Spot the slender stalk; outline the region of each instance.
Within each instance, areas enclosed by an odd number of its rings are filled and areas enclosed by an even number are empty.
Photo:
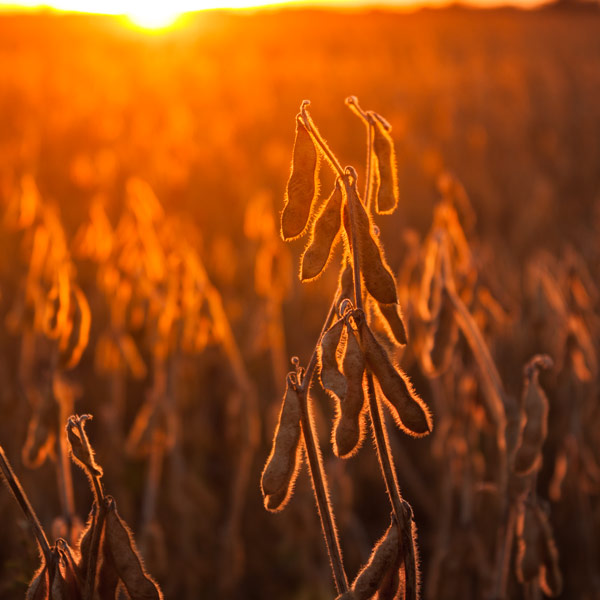
[[[344,171],[336,157],[329,148],[327,144],[320,134],[306,109],[306,107],[310,105],[310,101],[304,100],[301,105],[301,117],[307,129],[315,141],[321,149],[325,157],[334,171],[338,174],[339,178],[344,176]]]
[[[349,588],[348,582],[343,563],[338,534],[330,501],[326,478],[320,452],[311,417],[309,404],[310,400],[309,389],[317,363],[317,354],[320,341],[335,315],[340,290],[338,289],[332,302],[302,380],[297,390],[299,395],[301,408],[301,422],[303,439],[316,502],[333,574],[334,580],[338,594],[345,593]]]
[[[418,598],[418,583],[416,561],[416,551],[412,531],[412,511],[407,507],[407,503],[401,496],[383,417],[375,391],[373,376],[369,370],[366,374],[367,392],[369,404],[369,410],[377,454],[388,495],[399,530],[405,557],[404,561],[405,571],[405,599],[414,600]]]
[[[360,260],[357,239],[357,231],[356,212],[357,208],[356,203],[361,201],[356,191],[357,177],[356,171],[351,167],[347,167],[344,177],[344,182],[350,218],[351,237],[352,247],[353,269],[355,296],[355,307],[360,310],[363,310],[362,288],[361,280]]]
[[[358,100],[355,96],[351,96],[346,99],[346,103],[352,112],[358,116],[363,122],[365,124],[367,136],[367,151],[366,162],[365,185],[364,194],[365,204],[367,211],[370,209],[372,181],[372,166],[373,154],[372,152],[374,135],[372,117],[360,107]]]
[[[373,375],[367,367],[366,376],[366,382],[370,416],[375,442],[377,454],[386,488],[399,529],[405,556],[405,580],[406,599],[413,600],[418,598],[418,588],[416,558],[416,552],[413,539],[411,518],[406,509],[406,504],[401,495],[398,484],[388,439],[375,390]],[[355,294],[356,308],[363,311],[363,304],[360,271],[361,267],[357,241],[356,202],[360,202],[356,189],[356,171],[351,167],[347,167],[344,179],[346,188],[350,217],[354,273]]]
[[[73,402],[71,397],[67,398],[55,398],[59,405],[59,413],[58,432],[56,445],[57,453],[57,475],[59,491],[59,495],[61,502],[64,516],[70,536],[72,532],[75,516],[75,507],[72,478],[71,463],[68,452],[68,444],[67,435],[64,424],[73,412]]]
[[[8,460],[2,447],[0,445],[0,468],[12,493],[28,521],[39,544],[47,564],[49,563],[52,554],[49,543],[37,516],[26,495]]]
[[[329,494],[320,452],[314,430],[314,426],[311,418],[309,405],[310,399],[308,390],[299,388],[298,393],[300,399],[302,432],[316,501],[333,573],[335,583],[338,594],[346,593],[349,587],[344,567],[337,530],[331,505],[329,499]]]
[[[97,500],[96,504],[98,508],[97,513],[94,518],[92,538],[90,546],[85,583],[85,587],[83,596],[83,600],[93,600],[94,596],[100,544],[104,522],[106,515],[106,504],[103,497],[102,501]]]

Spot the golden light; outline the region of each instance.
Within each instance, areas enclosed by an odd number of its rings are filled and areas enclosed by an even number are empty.
[[[146,3],[127,13],[127,18],[136,26],[148,29],[162,29],[173,25],[183,13],[177,7],[173,7],[168,5]]]

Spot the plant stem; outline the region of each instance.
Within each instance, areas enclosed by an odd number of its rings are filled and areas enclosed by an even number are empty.
[[[372,152],[373,144],[373,126],[372,117],[360,107],[358,100],[355,96],[346,97],[346,103],[349,107],[351,111],[361,119],[365,125],[367,134],[367,150],[366,163],[365,186],[364,195],[365,205],[368,212],[370,209],[372,181],[372,164],[373,156]]]
[[[329,497],[326,477],[310,411],[309,401],[310,403],[309,388],[316,368],[319,343],[335,314],[340,290],[338,289],[331,304],[320,334],[306,369],[304,376],[297,389],[300,400],[302,434],[317,507],[333,573],[334,580],[338,594],[345,593],[349,588],[344,566],[333,512]]]
[[[344,171],[340,164],[319,132],[306,109],[306,107],[310,105],[310,101],[304,100],[301,105],[301,117],[307,129],[313,138],[313,139],[321,149],[325,157],[332,168],[338,174],[339,178],[344,176]]]
[[[416,553],[412,531],[411,515],[407,513],[406,504],[400,493],[388,439],[375,390],[374,381],[371,371],[367,368],[366,373],[366,383],[370,415],[377,453],[386,488],[399,530],[404,554],[405,580],[405,597],[410,600],[418,599],[418,589],[416,559]],[[348,167],[344,177],[349,207],[353,257],[355,294],[356,308],[363,311],[363,305],[360,270],[361,267],[357,240],[356,203],[360,201],[356,188],[356,172],[352,167]]]
[[[40,523],[38,518],[29,501],[4,452],[3,448],[0,445],[0,468],[16,500],[32,528],[34,534],[39,544],[47,564],[49,564],[51,557],[51,551],[49,543]]]
[[[405,579],[405,599],[412,600],[418,599],[418,588],[415,545],[412,533],[412,511],[408,512],[406,501],[402,498],[398,484],[384,421],[377,398],[372,374],[368,369],[366,375],[367,391],[371,421],[377,454],[388,495],[400,534],[404,553]]]
[[[344,569],[340,546],[332,508],[330,503],[326,477],[317,440],[315,434],[309,406],[310,399],[308,390],[297,388],[301,406],[301,419],[302,431],[315,497],[333,573],[335,583],[338,594],[348,592],[348,583],[346,574]]]

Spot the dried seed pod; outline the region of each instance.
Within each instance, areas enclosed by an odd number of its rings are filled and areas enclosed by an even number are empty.
[[[82,415],[80,416],[73,416],[69,418],[66,429],[72,456],[76,463],[87,472],[99,477],[103,475],[102,468],[96,463],[93,450],[85,433],[84,427],[86,421],[91,419],[92,415]]]
[[[318,171],[319,155],[312,139],[300,115],[296,116],[296,136],[294,146],[292,162],[292,170],[287,186],[284,206],[281,217],[281,230],[282,238],[287,241],[299,237],[304,232],[308,223],[313,202],[318,192]]]
[[[313,224],[311,236],[307,247],[301,258],[301,267],[300,280],[305,281],[312,280],[319,276],[326,267],[339,232],[341,223],[341,211],[343,196],[341,183],[337,178],[334,190],[319,212]]]
[[[381,321],[384,325],[390,339],[401,345],[405,345],[408,340],[407,330],[405,324],[401,308],[399,303],[389,304],[382,304],[378,302],[374,302],[377,311],[382,318]]]
[[[386,351],[372,333],[364,318],[357,318],[360,335],[360,341],[369,367],[375,376],[396,423],[400,428],[408,434],[415,437],[421,437],[431,432],[432,428],[432,422],[429,410],[423,401],[416,393],[412,385],[405,374],[393,365]]]
[[[339,319],[326,331],[321,340],[319,351],[320,375],[321,382],[324,389],[332,394],[339,400],[345,397],[347,392],[347,382],[345,377],[339,369],[338,358],[338,348],[344,328],[344,319]]]
[[[540,571],[540,586],[542,590],[547,596],[554,597],[560,595],[563,587],[562,575],[560,571],[558,553],[551,526],[545,512],[539,507],[537,507],[537,516],[540,529],[540,543],[543,560],[543,564]]]
[[[132,600],[162,600],[163,596],[159,586],[145,570],[131,532],[128,527],[118,514],[115,501],[108,495],[105,499],[106,514],[105,529],[105,543],[110,553],[119,577],[125,586],[129,595]]]
[[[429,376],[435,376],[445,372],[450,365],[455,347],[459,337],[459,330],[458,325],[454,317],[454,308],[445,288],[442,293],[441,302],[441,307],[434,321],[428,326],[429,330],[429,334],[426,339],[422,351],[422,360],[424,368]]]
[[[286,390],[281,409],[277,426],[275,431],[272,449],[262,474],[261,483],[264,498],[281,493],[283,489],[288,489],[297,470],[298,456],[298,448],[300,440],[301,428],[300,424],[301,416],[301,409],[299,396],[288,375]]]
[[[398,190],[398,177],[395,153],[393,142],[389,132],[389,128],[385,127],[382,121],[377,118],[372,118],[371,123],[374,135],[373,140],[373,147],[377,164],[377,173],[376,210],[378,214],[390,214],[396,209],[399,197]],[[375,114],[370,112],[370,116]]]
[[[282,486],[280,490],[274,494],[269,495],[264,498],[264,507],[271,512],[278,512],[286,506],[293,493],[294,485],[299,471],[299,467],[302,461],[303,444],[301,440],[296,449],[293,462],[293,467],[286,485]]]
[[[79,560],[77,566],[81,577],[85,577],[87,572],[91,546],[94,535],[94,531],[97,521],[97,504],[94,502],[87,521],[78,543],[79,551]]]
[[[49,589],[48,565],[43,564],[34,575],[27,589],[25,600],[47,600]]]
[[[345,299],[348,299],[354,302],[354,284],[352,262],[350,258],[346,255],[340,272],[338,284],[338,289],[340,290],[338,307],[341,302]]]
[[[347,383],[347,392],[344,397],[340,398],[333,430],[333,445],[335,454],[341,458],[347,458],[355,454],[361,445],[364,437],[364,419],[363,410],[365,403],[365,397],[363,387],[363,377],[366,365],[365,357],[354,332],[350,326],[346,325],[347,339],[343,362],[343,370]]]
[[[433,235],[428,238],[426,245],[426,250],[424,261],[423,273],[420,285],[420,291],[417,306],[419,314],[422,320],[426,322],[431,322],[438,316],[441,306],[441,292],[442,288],[441,267],[441,259],[439,249],[440,243],[439,236]]]
[[[346,174],[346,189],[348,201],[352,203],[352,208],[356,229],[356,240],[361,267],[362,276],[368,292],[372,295],[374,299],[383,304],[392,304],[397,303],[397,294],[395,280],[390,269],[386,264],[382,249],[379,244],[378,237],[374,232],[372,222],[361,201],[356,186],[356,178]]]
[[[24,464],[30,468],[36,468],[42,465],[48,456],[54,451],[56,439],[56,424],[58,421],[58,413],[59,409],[58,405],[50,395],[43,395],[35,389],[31,387],[31,393],[37,395],[37,405],[31,417],[28,427],[26,440],[22,449],[22,459]]]
[[[526,502],[520,508],[517,520],[516,530],[518,538],[518,546],[516,562],[516,572],[518,580],[523,583],[530,581],[538,577],[539,570],[542,564],[542,559],[539,542],[540,530],[535,508],[530,502]]]
[[[107,542],[107,536],[105,531],[103,540],[101,542],[101,548],[99,553],[101,556],[101,560],[96,580],[96,594],[99,599],[107,598],[114,599],[120,580],[114,561]]]
[[[547,398],[539,383],[539,368],[549,368],[552,364],[552,360],[548,355],[534,357],[526,366],[524,372],[525,380],[522,401],[522,408],[525,421],[514,457],[514,471],[519,475],[525,475],[540,467],[542,457],[541,450],[547,434],[548,402]]]
[[[395,565],[399,550],[399,538],[397,526],[392,522],[388,528],[384,536],[378,541],[373,550],[367,564],[359,573],[352,585],[353,597],[357,600],[367,600],[373,597],[378,590],[389,570]]]

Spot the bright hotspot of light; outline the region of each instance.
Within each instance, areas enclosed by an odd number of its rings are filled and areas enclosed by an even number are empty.
[[[38,8],[49,7],[57,10],[99,14],[124,15],[134,24],[140,27],[151,29],[160,29],[168,27],[174,24],[180,16],[186,13],[208,9],[237,9],[252,8],[269,5],[289,3],[284,0],[274,0],[270,2],[263,0],[225,0],[221,1],[211,0],[206,1],[198,0],[107,0],[51,0],[40,4],[40,0],[24,0],[13,4],[4,4],[0,2],[0,8]]]

